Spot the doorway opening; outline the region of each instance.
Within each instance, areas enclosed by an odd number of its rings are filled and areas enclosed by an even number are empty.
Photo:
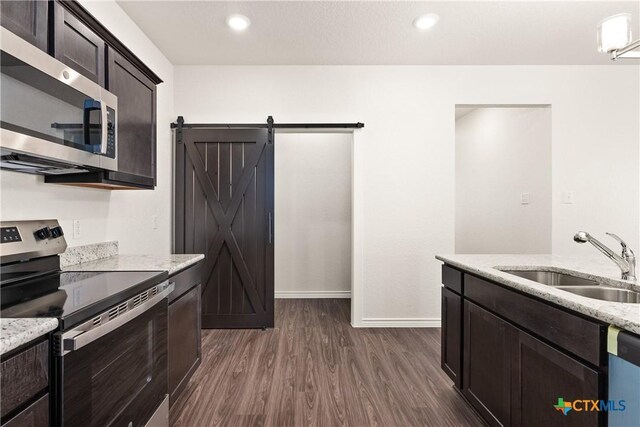
[[[455,105],[455,252],[459,254],[532,254],[551,253],[552,237],[552,174],[551,107],[547,105]]]
[[[325,131],[277,130],[275,140],[275,299],[340,299],[325,308],[332,313],[350,318],[350,302],[352,286],[352,157],[353,131]]]

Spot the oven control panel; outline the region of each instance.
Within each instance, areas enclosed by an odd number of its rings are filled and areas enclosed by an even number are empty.
[[[60,254],[65,251],[67,246],[63,230],[57,220],[46,220],[8,221],[0,221],[0,260],[2,264],[18,261],[23,261],[36,258]]]
[[[16,242],[22,241],[18,228],[15,226],[8,227],[0,227],[0,244]]]

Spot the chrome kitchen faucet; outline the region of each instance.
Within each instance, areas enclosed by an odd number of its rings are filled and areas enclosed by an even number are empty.
[[[622,249],[622,255],[618,255],[609,248],[586,232],[584,231],[580,231],[574,235],[574,241],[578,243],[584,243],[589,242],[614,262],[621,270],[622,274],[621,278],[624,280],[636,280],[636,261],[634,252],[622,239],[615,234],[611,233],[605,233],[621,243]]]

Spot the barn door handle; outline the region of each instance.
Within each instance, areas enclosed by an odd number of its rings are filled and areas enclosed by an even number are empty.
[[[268,240],[270,245],[272,242],[273,231],[272,218],[272,214],[273,213],[269,212],[268,217]]]

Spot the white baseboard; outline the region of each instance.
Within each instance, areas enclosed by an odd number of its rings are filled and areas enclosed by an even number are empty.
[[[311,299],[334,298],[351,298],[351,291],[275,291],[275,299]]]
[[[441,327],[441,318],[363,318],[361,327],[370,328],[437,328]]]

